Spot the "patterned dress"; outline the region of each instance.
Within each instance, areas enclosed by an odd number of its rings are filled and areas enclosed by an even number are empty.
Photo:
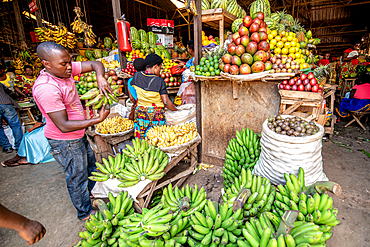
[[[344,80],[346,78],[352,73],[353,73],[357,70],[356,69],[358,62],[358,60],[356,59],[352,59],[351,61],[345,62],[342,63],[340,70],[339,84],[338,89],[341,90],[343,86]],[[350,47],[349,49],[345,50],[344,53],[349,53],[353,51]],[[346,90],[347,91],[351,90],[350,89],[350,85],[347,85]]]
[[[16,77],[14,81],[15,81],[15,86],[21,88],[22,92],[27,95],[28,94],[32,94],[32,87],[35,80],[35,78],[30,79],[23,75]]]

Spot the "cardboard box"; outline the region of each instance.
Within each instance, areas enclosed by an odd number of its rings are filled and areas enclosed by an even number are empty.
[[[165,45],[163,45],[167,48],[173,48],[173,35],[171,34],[166,34],[165,37]]]
[[[158,38],[156,42],[157,42],[156,45],[161,45],[165,46],[166,39],[166,35],[164,34],[159,34],[158,32],[157,36],[158,34]]]

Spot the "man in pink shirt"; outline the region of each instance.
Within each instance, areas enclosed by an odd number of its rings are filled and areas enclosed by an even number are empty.
[[[105,109],[105,104],[100,111],[98,118],[89,119],[85,119],[84,111],[78,95],[73,77],[78,74],[88,72],[94,70],[97,76],[97,81],[100,92],[106,94],[106,91],[112,92],[112,90],[107,82],[104,78],[104,67],[102,63],[96,61],[76,62],[72,62],[68,51],[63,47],[58,44],[51,42],[43,42],[37,48],[37,53],[43,64],[45,69],[41,71],[39,76],[34,83],[32,92],[36,103],[46,120],[46,125],[44,131],[44,135],[48,140],[51,147],[51,152],[56,161],[62,166],[66,177],[67,187],[73,204],[77,210],[78,214],[78,218],[83,220],[88,219],[93,210],[90,199],[89,194],[95,183],[87,179],[96,168],[95,163],[95,156],[85,136],[85,128],[101,122],[107,117],[110,111]]]

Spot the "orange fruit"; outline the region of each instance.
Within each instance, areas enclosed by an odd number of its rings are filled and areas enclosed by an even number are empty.
[[[282,52],[282,54],[286,55],[286,54],[290,53],[289,52],[288,48],[283,48],[281,52]]]
[[[284,47],[284,43],[282,41],[278,41],[280,42],[277,42],[276,46],[277,44],[277,47],[282,48]]]

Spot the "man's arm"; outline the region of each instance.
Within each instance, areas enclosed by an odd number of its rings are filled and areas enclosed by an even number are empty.
[[[102,63],[98,61],[85,61],[81,62],[81,73],[87,73],[85,72],[96,71],[97,83],[101,94],[103,94],[108,97],[107,92],[107,91],[112,94],[113,94],[113,90],[110,88],[109,84],[104,77],[105,71],[105,69]]]
[[[16,213],[9,210],[0,204],[0,227],[12,229],[18,231],[21,237],[28,241],[27,244],[30,245],[35,243],[42,239],[46,232],[46,230],[43,225],[36,221],[30,220]]]
[[[47,113],[50,118],[56,126],[62,133],[66,133],[79,130],[84,129],[90,126],[97,124],[101,122],[109,115],[110,111],[105,109],[105,105],[104,104],[99,113],[99,117],[97,118],[90,119],[84,120],[68,120],[68,116],[66,110],[62,110],[54,112],[48,113]]]
[[[172,111],[177,111],[177,108],[175,106],[170,100],[168,96],[168,94],[162,94],[161,97],[164,104],[166,108],[167,108]]]

